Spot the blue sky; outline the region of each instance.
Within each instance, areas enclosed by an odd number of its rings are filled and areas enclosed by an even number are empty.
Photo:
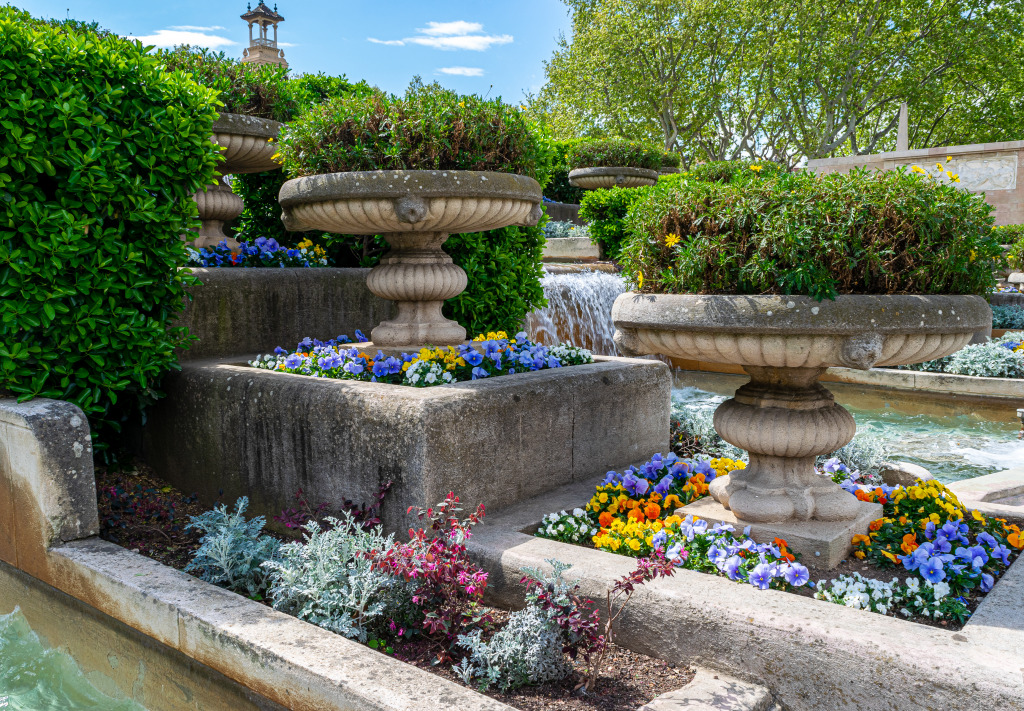
[[[279,38],[293,71],[345,74],[351,79],[362,79],[391,92],[402,92],[415,74],[427,81],[435,80],[459,92],[503,97],[510,102],[521,100],[525,91],[536,91],[544,83],[543,62],[550,57],[560,31],[569,32],[567,7],[559,0],[478,1],[474,2],[387,0],[277,0],[278,11],[286,18],[279,28]],[[148,44],[172,45],[186,42],[210,46],[238,57],[248,42],[247,24],[238,17],[246,11],[245,0],[7,0],[37,16],[62,17],[94,21],[119,34],[137,36]]]

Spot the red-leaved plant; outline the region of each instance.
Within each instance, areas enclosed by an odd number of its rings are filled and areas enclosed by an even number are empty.
[[[326,502],[319,503],[315,508],[310,504],[301,488],[294,495],[298,508],[283,509],[280,515],[275,515],[274,520],[284,525],[289,529],[299,529],[311,520],[316,521],[322,528],[327,529],[331,527],[325,518],[329,515],[330,505]],[[368,530],[380,524],[379,511],[385,497],[392,486],[394,482],[388,481],[379,488],[370,503],[357,504],[346,498],[339,508],[339,512],[348,512],[356,523],[364,530]]]
[[[422,627],[426,635],[442,645],[438,661],[450,660],[449,650],[457,637],[475,625],[492,622],[489,615],[481,613],[479,608],[487,582],[487,574],[469,561],[465,545],[471,534],[471,528],[483,518],[485,511],[483,504],[466,519],[460,519],[459,498],[450,492],[445,500],[434,508],[409,507],[408,512],[417,511],[418,519],[431,522],[428,528],[410,529],[408,543],[395,543],[387,550],[376,555],[375,566],[386,572],[417,583],[412,602],[423,611]]]

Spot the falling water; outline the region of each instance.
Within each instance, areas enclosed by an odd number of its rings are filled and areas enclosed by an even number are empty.
[[[611,310],[616,297],[625,291],[624,281],[618,274],[586,269],[569,271],[563,269],[546,267],[544,276],[541,281],[548,303],[546,307],[533,312],[527,316],[527,331],[535,342],[550,345],[565,342],[584,347],[599,355],[618,355],[613,339],[615,329],[611,319]]]

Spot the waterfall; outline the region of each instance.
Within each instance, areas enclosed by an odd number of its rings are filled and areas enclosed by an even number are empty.
[[[533,341],[547,345],[565,342],[584,347],[599,355],[618,355],[613,339],[615,329],[611,319],[611,310],[616,297],[625,292],[624,281],[618,274],[588,269],[572,269],[545,267],[545,275],[541,281],[548,305],[529,314],[526,320],[526,329]]]

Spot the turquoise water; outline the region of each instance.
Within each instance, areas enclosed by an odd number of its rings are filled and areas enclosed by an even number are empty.
[[[858,425],[858,435],[869,434],[877,436],[882,442],[886,458],[920,464],[945,483],[1024,466],[1024,442],[1017,437],[1022,422],[1016,417],[1016,405],[998,405],[991,402],[965,401],[904,391],[885,391],[844,384],[824,383],[851,413]],[[746,377],[677,371],[673,398],[689,407],[712,408],[734,393],[736,388],[747,381]]]
[[[130,701],[115,700],[97,691],[89,682],[72,658],[65,652],[46,647],[32,630],[21,612],[16,609],[12,613],[0,616],[0,708],[4,711],[145,711],[142,707]]]

